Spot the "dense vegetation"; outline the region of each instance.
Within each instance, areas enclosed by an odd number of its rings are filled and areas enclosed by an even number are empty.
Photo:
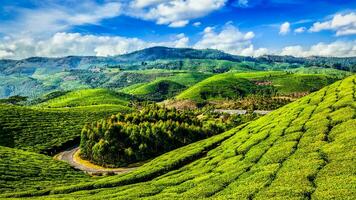
[[[176,75],[185,76],[186,81],[191,81],[189,84],[197,83],[213,73],[224,73],[229,71],[244,72],[277,70],[281,71],[286,70],[291,70],[302,67],[305,68],[316,68],[332,70],[339,78],[343,78],[346,72],[351,73],[355,72],[356,58],[324,58],[320,57],[302,58],[297,58],[286,56],[265,56],[257,58],[237,56],[224,53],[220,51],[208,49],[204,50],[197,50],[184,48],[180,49],[160,47],[154,47],[128,54],[111,57],[104,57],[72,56],[61,58],[43,58],[37,57],[20,60],[0,60],[0,98],[5,98],[17,95],[30,97],[28,99],[35,99],[44,94],[55,91],[63,91],[93,88],[100,88],[121,89],[136,84],[151,82],[161,78],[165,78],[186,86],[187,84],[180,82]]]
[[[75,170],[65,163],[53,160],[52,158],[44,155],[28,152],[0,146],[0,194],[8,193],[11,192],[20,193],[25,189],[34,194],[39,191],[44,189],[71,183],[80,181],[87,182],[92,180],[83,173]]]
[[[238,124],[242,123],[251,116],[226,116],[225,119],[218,118],[219,115],[207,114],[203,115],[197,111],[181,111],[173,109],[162,108],[154,104],[140,108],[140,111],[127,114],[120,114],[113,116],[107,120],[87,125],[82,129],[80,146],[82,157],[100,165],[105,165],[120,166],[139,161],[143,161],[163,153],[222,132]]]
[[[322,89],[298,100],[250,123],[236,128],[224,133],[189,145],[172,151],[158,157],[131,173],[101,179],[93,182],[55,188],[39,193],[41,199],[65,198],[132,199],[142,198],[153,199],[296,199],[355,199],[355,173],[356,168],[354,148],[356,139],[356,76],[352,76]]]
[[[37,57],[20,60],[0,60],[0,134],[0,198],[9,197],[50,199],[258,199],[356,199],[356,157],[355,153],[356,139],[356,75],[356,58],[326,58],[320,57],[298,58],[290,56],[263,56],[258,58],[237,56],[211,49],[201,50],[154,47],[128,54],[110,57],[80,56],[71,56],[63,58],[45,58]],[[146,164],[126,174],[100,178],[87,177],[83,172],[76,171],[67,164],[53,159],[48,156],[81,143],[81,156],[95,163],[105,166],[122,166],[144,160]],[[257,115],[230,115],[213,112],[218,109],[276,110],[254,121]],[[162,101],[166,108],[140,102],[145,100]],[[348,76],[352,76],[329,86],[323,87]],[[167,109],[184,107],[188,110]]]
[[[230,72],[213,76],[202,81],[189,88],[176,96],[177,101],[186,99],[198,102],[208,102],[223,107],[220,105],[228,105],[226,102],[231,99],[235,101],[227,107],[229,108],[252,109],[275,109],[284,105],[295,99],[317,90],[335,81],[337,78],[321,74],[304,74],[276,71],[270,72],[261,72],[239,73],[234,73]]]
[[[150,83],[134,85],[130,87],[126,88],[125,87],[122,91],[136,96],[142,99],[154,101],[162,101],[166,99],[171,98],[173,97],[187,87],[185,87],[185,86],[170,80],[158,80]]]
[[[4,146],[13,147],[36,152],[41,152],[47,154],[51,154],[63,148],[67,148],[72,145],[79,142],[80,131],[85,123],[104,118],[119,112],[126,112],[130,111],[130,108],[119,105],[108,105],[86,106],[71,108],[46,109],[36,108],[30,108],[22,106],[2,105],[0,103],[0,126],[4,131],[0,133],[0,145]]]
[[[136,99],[129,95],[122,93],[117,92],[107,89],[84,89],[82,90],[78,90],[71,92],[65,93],[55,98],[50,99],[40,104],[36,105],[36,106],[48,108],[53,108],[74,107],[82,106],[103,105],[117,105],[128,106],[131,100],[132,101]]]

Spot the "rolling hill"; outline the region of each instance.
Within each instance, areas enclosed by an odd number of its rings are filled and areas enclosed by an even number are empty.
[[[21,194],[23,196],[32,196],[39,199],[106,199],[112,198],[119,199],[204,199],[350,199],[356,199],[355,188],[356,184],[355,167],[356,156],[354,150],[356,143],[356,76],[351,76],[300,99],[250,123],[235,128],[229,131],[175,150],[158,157],[132,172],[127,174],[109,177],[88,183],[69,185],[38,191],[35,195],[30,192]],[[10,193],[1,197],[21,197]]]
[[[33,192],[34,194],[38,191],[48,188],[65,184],[70,184],[74,181],[80,181],[87,182],[92,180],[88,176],[81,172],[74,169],[66,163],[54,160],[50,157],[41,154],[33,153],[15,149],[0,146],[0,193],[5,194],[10,192],[15,193],[20,193],[25,189]]]
[[[0,145],[10,147],[41,153],[52,155],[60,150],[70,147],[79,143],[81,129],[84,125],[86,123],[102,119],[121,112],[128,112],[132,110],[128,107],[120,105],[108,105],[86,106],[71,108],[53,108],[49,109],[43,108],[30,108],[22,106],[0,105],[0,126],[4,131],[0,132]]]
[[[161,101],[174,96],[180,92],[184,89],[185,89],[185,86],[170,80],[157,80],[155,81],[150,83],[134,85],[130,87],[126,88],[125,87],[122,91],[127,93],[138,97],[143,99],[155,101]]]
[[[253,94],[270,95],[276,93],[275,95],[289,95],[295,93],[308,93],[319,89],[335,81],[335,79],[326,75],[318,74],[296,74],[280,71],[270,72],[260,72],[238,73],[234,73],[230,72],[213,76],[202,81],[184,91],[175,97],[179,100],[187,99],[197,101],[212,100],[221,99],[219,100],[228,99],[239,99]]]
[[[0,126],[4,131],[0,133],[0,145],[17,148],[30,151],[52,155],[58,151],[70,147],[79,143],[80,132],[85,123],[96,121],[121,112],[129,112],[133,109],[129,107],[130,100],[135,98],[126,94],[116,92],[106,89],[85,89],[61,94],[61,95],[39,104],[32,106],[17,106],[0,104]]]
[[[329,58],[319,57],[297,58],[289,56],[263,56],[258,58],[238,56],[225,53],[217,50],[209,49],[197,50],[199,49],[156,47],[152,47],[127,54],[108,57],[84,56],[71,56],[60,58],[35,57],[19,60],[0,60],[0,98],[5,98],[17,95],[26,96],[32,99],[37,98],[43,94],[55,91],[64,91],[91,88],[111,88],[120,89],[135,84],[149,82],[153,81],[157,78],[171,76],[167,73],[155,73],[151,70],[150,73],[140,73],[143,71],[148,71],[152,69],[169,70],[171,74],[180,70],[184,70],[196,73],[222,73],[234,70],[240,72],[252,71],[287,70],[303,67],[305,68],[314,67],[343,70],[343,72],[355,72],[356,58],[352,57],[348,58]]]
[[[102,89],[89,89],[77,90],[70,92],[58,97],[36,105],[36,107],[52,108],[75,107],[82,106],[105,105],[116,105],[127,106],[131,100],[135,99],[134,97],[123,93],[116,92],[112,90],[106,89]]]

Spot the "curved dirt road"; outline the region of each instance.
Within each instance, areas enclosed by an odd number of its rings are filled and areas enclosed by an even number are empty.
[[[79,163],[78,160],[78,156],[74,155],[79,151],[79,147],[77,147],[72,149],[64,151],[56,155],[55,158],[59,160],[65,161],[75,168],[86,172],[90,174],[100,174],[111,173],[118,174],[127,173],[136,169],[138,167],[126,168],[106,168],[92,164],[91,163],[87,165],[83,164],[81,159]],[[86,162],[88,161],[83,161]]]

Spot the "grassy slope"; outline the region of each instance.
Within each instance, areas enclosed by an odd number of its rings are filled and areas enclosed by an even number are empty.
[[[236,90],[246,91],[248,94],[253,92],[252,88],[254,83],[250,81],[271,81],[273,86],[277,87],[279,95],[287,95],[296,92],[307,92],[319,89],[331,83],[333,79],[325,75],[317,74],[289,74],[280,71],[278,72],[261,72],[239,73],[228,73],[216,75],[200,82],[184,91],[175,97],[178,99],[187,99],[199,101],[203,100],[202,93],[214,94],[207,99],[213,99],[236,98]]]
[[[36,191],[60,185],[81,181],[87,182],[92,180],[82,172],[73,169],[67,164],[63,162],[54,160],[50,157],[43,155],[10,148],[0,146],[0,194],[12,192],[32,191],[35,193]]]
[[[127,106],[132,97],[128,95],[121,93],[116,92],[108,89],[86,89],[74,91],[40,104],[36,106],[45,107],[57,108],[66,107],[86,106],[97,105],[107,104],[114,105],[118,105]]]
[[[4,105],[0,105],[0,126],[5,130],[4,134],[0,132],[0,145],[49,154],[53,154],[55,150],[64,146],[71,145],[79,138],[81,129],[85,123],[96,121],[102,119],[119,112],[127,112],[131,110],[128,106],[131,96],[126,94],[116,92],[106,89],[86,89],[67,93],[63,95],[40,104],[30,107],[25,107]]]
[[[139,198],[154,199],[195,199],[200,198],[225,199],[355,199],[356,175],[356,156],[354,152],[356,143],[356,76],[352,76],[322,89],[283,107],[243,127],[239,127],[227,132],[167,153],[151,161],[135,171],[128,174],[110,177],[91,183],[55,188],[50,191],[51,196],[40,196],[41,199],[53,198],[110,199],[135,199]]]
[[[353,74],[354,73],[346,71],[330,68],[312,67],[304,68],[306,67],[302,67],[298,68],[286,70],[294,73],[307,74],[322,74],[330,76],[335,78],[342,79]]]
[[[123,90],[129,94],[137,96],[143,98],[151,100],[163,100],[174,96],[185,88],[185,86],[170,80],[157,80],[151,83],[141,84],[137,87],[131,87],[125,90]]]
[[[120,105],[107,105],[85,106],[70,108],[56,108],[46,109],[4,105],[0,105],[0,125],[4,130],[3,134],[0,131],[0,145],[38,152],[48,153],[51,154],[55,149],[60,148],[67,143],[76,140],[80,135],[80,131],[85,123],[102,119],[119,112],[126,112],[130,111],[130,108]]]

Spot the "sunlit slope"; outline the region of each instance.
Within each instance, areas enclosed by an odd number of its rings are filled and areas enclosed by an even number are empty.
[[[101,105],[105,104],[114,105],[118,105],[127,106],[129,102],[133,98],[129,95],[121,93],[116,92],[108,89],[82,89],[84,90],[79,90],[67,93],[61,96],[40,104],[37,106],[44,107],[56,108],[67,107],[87,106],[96,105]]]
[[[141,84],[134,88],[129,88],[124,91],[128,93],[144,99],[160,101],[174,96],[185,88],[185,86],[170,80],[156,80],[156,81],[149,83]]]
[[[253,94],[264,93],[260,91],[269,86],[275,88],[278,95],[289,95],[293,93],[309,92],[317,90],[333,82],[335,79],[329,76],[320,74],[294,74],[281,71],[277,72],[260,72],[238,73],[232,73],[230,72],[213,76],[202,81],[194,85],[176,96],[177,99],[188,99],[197,101],[221,99],[236,99]]]
[[[153,160],[137,170],[125,175],[109,177],[92,183],[55,188],[50,191],[51,196],[40,196],[41,199],[61,198],[100,199],[199,199],[203,198],[218,199],[340,199],[356,199],[356,157],[355,153],[356,139],[356,75],[348,78],[333,84],[283,107],[243,127],[237,128],[222,134],[167,153]]]
[[[31,108],[17,106],[1,105],[0,103],[0,128],[4,129],[0,133],[0,145],[49,154],[55,153],[57,150],[78,144],[79,144],[79,140],[80,132],[85,123],[99,120],[120,112],[126,112],[130,111],[130,108],[120,105],[108,105],[84,106],[73,108],[53,108],[49,109]]]
[[[0,146],[0,194],[19,192],[30,191],[30,193],[35,193],[38,191],[60,185],[83,181],[84,182],[90,181],[90,178],[82,172],[73,169],[67,164],[63,162],[54,160],[50,157],[43,155]]]

